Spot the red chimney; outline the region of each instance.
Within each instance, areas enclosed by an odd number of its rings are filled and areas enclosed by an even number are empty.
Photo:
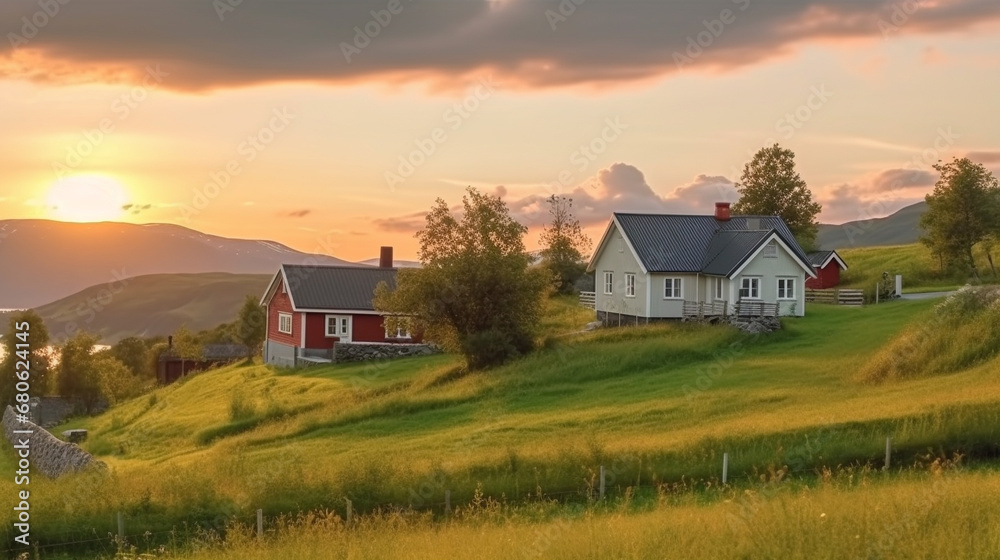
[[[379,268],[393,268],[393,248],[388,246],[383,246],[380,251]]]
[[[730,203],[726,202],[717,202],[715,205],[715,219],[721,221],[730,221]]]

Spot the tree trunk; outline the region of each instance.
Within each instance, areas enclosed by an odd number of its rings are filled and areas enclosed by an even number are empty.
[[[974,277],[977,282],[981,280],[980,279],[975,263],[975,260],[972,248],[970,245],[967,250],[967,257]]]
[[[996,270],[992,259],[991,252],[992,251],[986,251],[986,254],[993,278],[996,279],[997,277]]]

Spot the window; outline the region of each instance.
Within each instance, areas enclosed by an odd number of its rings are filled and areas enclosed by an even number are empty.
[[[779,278],[777,281],[777,287],[778,299],[785,300],[790,300],[795,299],[795,278]]]
[[[292,334],[292,315],[287,313],[278,313],[278,332],[285,334]]]
[[[723,278],[715,278],[715,300],[724,300],[724,295],[723,284],[724,280]]]
[[[396,318],[385,317],[383,320],[385,327],[385,338],[392,338],[407,339],[412,338],[409,331],[410,321],[408,317],[394,317]]]
[[[604,271],[604,294],[609,295],[613,293],[613,273],[610,271]]]
[[[760,277],[745,277],[741,279],[741,287],[739,293],[741,299],[760,299],[760,294],[759,287],[760,281]]]
[[[350,340],[350,328],[351,320],[350,316],[328,315],[326,318],[326,337],[339,337],[345,342]]]
[[[763,256],[766,258],[776,258],[778,253],[777,249],[777,245],[775,241],[772,241],[763,247]]]
[[[626,297],[635,297],[635,273],[625,273],[626,294],[625,292]]]
[[[678,299],[682,297],[682,278],[666,278],[664,282],[664,299]]]

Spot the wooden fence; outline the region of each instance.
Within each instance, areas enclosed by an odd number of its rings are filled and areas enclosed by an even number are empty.
[[[741,300],[736,303],[734,307],[734,314],[741,317],[777,317],[779,314],[779,304],[775,303],[769,303],[761,301],[753,301]]]
[[[584,307],[592,309],[596,308],[596,292],[585,292],[581,291],[579,294],[579,304]]]
[[[685,301],[683,305],[683,313],[684,317],[696,317],[700,318],[722,316],[727,314],[728,306],[728,302],[724,301],[706,302]]]
[[[805,292],[805,301],[811,303],[819,303],[841,305],[862,306],[864,303],[864,295],[863,290],[855,289],[826,289],[822,290],[808,289]]]

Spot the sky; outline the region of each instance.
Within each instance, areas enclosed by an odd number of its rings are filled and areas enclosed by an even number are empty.
[[[711,213],[715,201],[736,201],[735,182],[754,151],[777,142],[795,152],[797,170],[824,208],[818,219],[826,224],[878,217],[923,199],[938,178],[932,164],[966,156],[1000,173],[1000,128],[996,124],[1000,71],[1000,3],[995,0],[679,0],[391,0],[357,1],[280,0],[2,0],[0,12],[0,217],[177,224],[215,235],[275,240],[300,250],[357,260],[374,257],[382,244],[396,247],[396,258],[416,258],[416,233],[437,197],[456,206],[469,186],[501,196],[518,219],[530,228],[526,245],[535,248],[550,194],[570,196],[577,216],[596,240],[613,212]]]

